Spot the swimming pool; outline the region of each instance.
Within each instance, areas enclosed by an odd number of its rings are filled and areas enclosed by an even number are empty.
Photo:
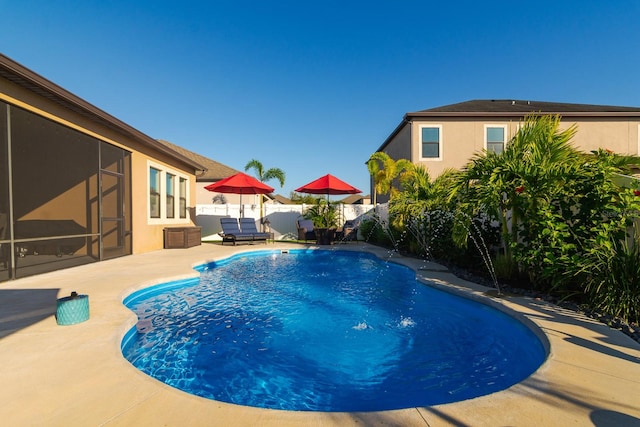
[[[226,402],[266,408],[309,411],[373,411],[432,405],[463,400],[502,390],[525,379],[539,367],[546,357],[544,346],[528,327],[499,311],[479,303],[434,289],[418,282],[412,270],[362,252],[322,250],[292,250],[287,253],[276,251],[259,251],[240,254],[199,268],[201,278],[167,283],[139,291],[126,298],[124,303],[137,314],[139,321],[122,341],[122,354],[136,367],[149,375],[174,387],[199,396]]]

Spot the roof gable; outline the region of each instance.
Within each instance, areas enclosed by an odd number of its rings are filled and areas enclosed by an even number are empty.
[[[274,201],[280,204],[293,204],[293,202],[288,198],[284,196],[276,194],[273,198]]]
[[[190,159],[195,162],[204,166],[206,169],[204,173],[197,176],[197,181],[217,181],[238,173],[239,171],[213,160],[179,146],[165,140],[158,140],[158,142],[166,146],[172,150],[179,153],[183,156]]]

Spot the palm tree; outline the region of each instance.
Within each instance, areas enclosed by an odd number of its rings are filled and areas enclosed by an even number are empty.
[[[413,170],[413,165],[408,159],[402,159],[394,160],[387,154],[382,152],[373,153],[367,163],[368,170],[374,181],[374,205],[376,202],[376,194],[389,194],[391,199],[399,193],[399,189],[394,184],[397,178],[401,178],[405,174]]]
[[[581,164],[581,153],[571,145],[571,140],[578,129],[575,125],[560,131],[560,116],[547,116],[531,115],[526,118],[518,131],[501,154],[486,151],[476,154],[462,171],[451,195],[460,201],[459,205],[467,219],[482,213],[498,220],[501,225],[504,251],[507,257],[511,257],[510,244],[518,241],[518,232],[520,221],[527,212],[532,213],[538,211],[538,206],[547,204],[553,195],[565,187],[567,176]],[[459,229],[461,238],[467,235]]]
[[[281,187],[285,186],[284,185],[286,175],[284,171],[278,168],[272,168],[265,170],[262,163],[255,159],[251,159],[245,166],[245,171],[254,170],[256,178],[262,182],[269,181],[267,180],[275,179],[279,182]],[[263,213],[263,197],[261,194],[260,199],[260,216],[262,221]]]
[[[401,176],[402,193],[398,197],[406,198],[412,204],[420,205],[420,210],[439,209],[445,208],[449,203],[449,195],[451,186],[455,183],[455,180],[459,172],[450,168],[443,171],[439,176],[432,180],[426,167],[412,164],[410,168]]]
[[[401,226],[409,219],[418,217],[427,211],[449,209],[450,205],[449,194],[451,188],[455,181],[458,171],[451,169],[447,169],[435,179],[431,180],[428,170],[422,165],[416,165],[412,164],[402,175],[400,179],[401,183],[402,191],[395,195],[390,207],[390,212],[393,212],[396,219],[396,225]]]

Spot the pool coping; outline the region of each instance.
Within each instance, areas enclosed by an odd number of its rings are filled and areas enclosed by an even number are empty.
[[[536,299],[518,296],[498,298],[487,293],[488,288],[458,278],[437,264],[402,257],[385,249],[359,242],[320,248],[327,249],[363,250],[413,268],[422,282],[514,313],[543,333],[550,353],[543,365],[526,380],[503,391],[456,403],[383,412],[341,413],[294,412],[244,407],[192,396],[159,382],[136,370],[120,355],[120,343],[125,334],[135,323],[135,316],[121,303],[126,296],[139,289],[167,281],[198,277],[194,266],[245,251],[315,247],[277,242],[273,244],[226,246],[207,244],[187,249],[171,249],[136,255],[2,283],[0,289],[0,373],[3,385],[0,389],[0,417],[5,425],[45,425],[49,426],[102,425],[109,426],[132,425],[259,425],[263,426],[312,425],[324,426],[343,425],[461,426],[618,425],[640,424],[640,408],[636,402],[640,391],[640,345],[627,336],[587,317]],[[90,295],[90,317],[88,321],[68,326],[58,326],[55,321],[55,299],[69,295],[71,291]]]

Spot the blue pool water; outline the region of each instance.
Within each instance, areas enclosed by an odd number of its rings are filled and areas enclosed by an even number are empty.
[[[484,395],[504,389],[526,378],[539,367],[546,357],[543,345],[531,330],[512,318],[490,307],[434,289],[418,282],[413,271],[397,264],[385,262],[369,254],[343,251],[292,250],[288,253],[265,251],[246,253],[201,267],[201,278],[172,282],[133,293],[124,303],[137,314],[139,321],[122,342],[123,355],[136,367],[149,375],[174,387],[199,396],[226,402],[265,408],[311,411],[366,411],[395,409],[453,402]]]

